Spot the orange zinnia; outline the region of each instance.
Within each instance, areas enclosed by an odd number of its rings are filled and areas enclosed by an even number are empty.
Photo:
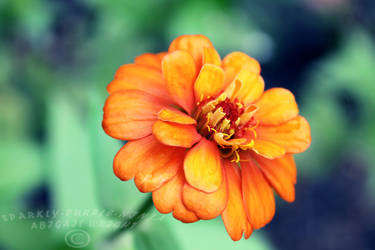
[[[271,221],[275,212],[275,200],[272,188],[287,202],[293,202],[295,198],[296,169],[293,154],[304,152],[311,144],[309,123],[300,115],[294,96],[290,91],[282,88],[274,88],[264,91],[264,81],[260,74],[260,65],[256,60],[241,52],[230,53],[222,60],[208,38],[202,35],[185,35],[179,37],[172,42],[167,52],[156,54],[143,54],[135,58],[135,63],[121,66],[116,73],[114,79],[107,87],[109,95],[104,107],[103,128],[107,134],[117,139],[130,141],[114,157],[114,172],[122,181],[133,179],[140,192],[151,192],[155,207],[162,213],[173,213],[174,217],[183,222],[194,222],[200,219],[209,220],[221,215],[228,233],[233,240],[241,240],[243,233],[247,239],[254,229],[259,229]]]

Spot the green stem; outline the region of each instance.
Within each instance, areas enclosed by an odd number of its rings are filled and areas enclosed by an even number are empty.
[[[109,235],[108,240],[111,241],[128,230],[133,229],[138,225],[141,218],[151,209],[153,204],[152,197],[153,196],[149,196],[141,205],[138,210],[136,214],[128,220],[124,221],[124,225],[120,227],[115,231],[111,234]]]

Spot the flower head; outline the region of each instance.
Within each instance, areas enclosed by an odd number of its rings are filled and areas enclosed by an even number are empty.
[[[179,37],[172,42],[167,52],[156,54],[144,54],[135,58],[135,63],[121,66],[116,73],[114,79],[107,87],[109,95],[104,107],[103,128],[107,134],[117,139],[130,141],[116,154],[114,161],[114,172],[122,180],[134,179],[136,185],[141,192],[151,192],[155,207],[162,213],[172,213],[175,218],[184,222],[194,222],[200,219],[208,220],[221,215],[228,233],[233,240],[249,237],[254,229],[259,229],[271,221],[275,212],[275,202],[273,189],[286,201],[293,202],[295,196],[296,170],[293,154],[304,152],[311,143],[309,123],[300,114],[294,97],[290,91],[282,88],[274,88],[264,91],[264,81],[260,74],[260,65],[256,60],[241,52],[230,53],[222,60],[207,37],[200,35],[185,35]]]

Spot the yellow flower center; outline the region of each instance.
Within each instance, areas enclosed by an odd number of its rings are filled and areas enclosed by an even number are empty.
[[[258,108],[256,105],[250,105],[246,106],[236,99],[232,100],[227,97],[226,93],[223,93],[215,99],[210,98],[198,104],[193,115],[197,122],[197,129],[200,134],[210,140],[214,140],[219,146],[221,153],[224,158],[232,158],[232,161],[237,162],[241,161],[238,154],[239,150],[246,150],[253,147],[256,136],[255,129],[259,123],[254,119],[254,115]]]

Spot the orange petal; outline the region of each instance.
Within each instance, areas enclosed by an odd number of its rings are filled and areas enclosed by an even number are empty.
[[[298,107],[293,94],[289,90],[282,88],[271,88],[265,92],[256,104],[259,108],[259,109],[254,116],[256,120],[259,120],[260,124],[269,125],[277,125],[285,122],[297,116],[299,112]]]
[[[287,154],[283,158],[279,158],[283,160],[281,161],[285,161],[285,163],[283,162],[283,166],[286,172],[289,174],[290,178],[295,185],[297,182],[297,170],[294,158],[292,154]]]
[[[295,199],[295,190],[294,185],[295,181],[289,172],[291,167],[288,165],[294,164],[295,161],[291,162],[292,157],[289,155],[277,159],[271,160],[261,157],[255,154],[253,154],[254,159],[257,161],[264,175],[268,181],[279,195],[283,199],[288,202],[293,202]]]
[[[265,84],[263,78],[259,75],[249,70],[248,65],[244,65],[242,69],[238,74],[233,82],[226,88],[225,92],[227,93],[231,100],[237,99],[247,105],[252,103],[261,97],[262,93],[263,93]],[[237,86],[239,81],[241,86]]]
[[[259,75],[261,70],[258,61],[241,52],[232,52],[225,57],[222,62],[223,68],[225,72],[225,81],[226,85],[230,84],[243,67],[243,65],[248,64],[248,68],[253,72]]]
[[[183,222],[188,223],[197,221],[198,217],[192,212],[187,209],[184,205],[182,201],[182,196],[181,194],[183,186],[186,183],[183,172],[182,170],[177,173],[177,175],[160,187],[160,188],[153,192],[152,196],[154,204],[157,210],[161,213],[169,213],[173,211],[173,216],[177,219]]]
[[[207,64],[212,64],[221,67],[221,60],[220,56],[217,51],[216,51],[214,47],[204,47],[202,65]]]
[[[154,122],[153,129],[153,133],[157,139],[165,145],[190,148],[201,139],[201,135],[196,131],[196,127],[193,125],[183,125],[175,123],[160,121],[161,120]]]
[[[158,119],[164,121],[172,122],[185,125],[191,125],[196,124],[196,120],[182,112],[176,109],[170,108],[163,108],[158,114]]]
[[[227,175],[228,191],[228,202],[226,207],[222,214],[222,219],[224,223],[226,229],[232,240],[237,241],[241,239],[244,232],[248,239],[252,231],[252,228],[248,221],[244,208],[242,196],[241,177],[239,170],[237,165],[226,160],[224,163],[225,170]]]
[[[166,87],[170,95],[174,101],[190,113],[192,112],[194,105],[194,101],[193,86],[196,74],[195,64],[193,59],[190,54],[184,51],[175,51],[165,56],[162,61],[162,69],[166,82]]]
[[[202,35],[183,35],[178,37],[171,43],[168,51],[171,52],[178,50],[187,51],[194,59],[196,66],[197,71],[198,73],[202,65],[202,59],[205,47],[213,47],[213,46],[210,40],[206,37]]]
[[[236,138],[227,140],[223,138],[227,135],[226,134],[219,132],[214,134],[214,139],[217,144],[221,146],[228,146],[241,145],[246,143],[247,141],[247,139],[245,138]]]
[[[254,139],[254,145],[252,149],[254,152],[264,157],[270,159],[274,159],[283,156],[285,153],[285,149],[278,145],[268,141],[256,139],[255,141]]]
[[[156,54],[148,53],[144,53],[144,54],[137,56],[134,61],[135,63],[135,64],[139,65],[146,66],[157,69],[159,71],[161,71],[161,59]]]
[[[141,138],[152,133],[152,124],[157,118],[157,113],[168,104],[163,100],[139,90],[127,90],[125,91],[119,91],[114,93],[108,97],[104,106],[104,112],[102,125],[105,132],[112,137],[123,140],[129,140]]]
[[[169,95],[166,88],[162,73],[160,71],[153,68],[141,65],[131,64],[127,64],[120,67],[116,72],[114,80],[107,86],[107,90],[110,94],[117,91],[122,90],[141,90],[145,92],[162,98],[167,100],[171,99]]]
[[[116,155],[114,159],[113,169],[116,176],[122,180],[126,181],[132,179],[138,172],[145,160],[149,159],[149,155],[153,159],[158,156],[154,154],[160,147],[171,148],[163,145],[154,138],[155,137],[151,135],[141,139],[128,142],[122,147]]]
[[[155,143],[155,145],[149,152],[148,150],[149,155],[144,155],[144,159],[137,163],[141,166],[141,167],[135,177],[134,181],[138,189],[142,192],[150,192],[155,190],[161,186],[164,183],[176,175],[179,169],[182,168],[183,161],[185,154],[185,150],[181,148],[171,147],[163,145],[159,143]]]
[[[114,124],[116,123],[109,125],[102,125],[105,132],[112,137],[121,140],[133,140],[142,138],[151,134],[152,132],[152,126],[154,123],[154,121],[134,120],[132,121],[121,121],[121,124]]]
[[[200,142],[191,149],[187,154],[184,161],[184,170],[186,179],[189,184],[194,187],[205,192],[213,192],[217,190],[220,186],[223,178],[222,174],[222,170],[220,153],[215,143],[202,138]]]
[[[277,126],[261,126],[256,129],[257,133],[258,139],[262,140],[266,140],[282,147],[286,150],[287,153],[300,153],[306,150],[310,145],[311,141],[310,128],[309,124],[306,119],[301,116],[296,116],[298,117],[292,119],[287,122]]]
[[[194,85],[195,98],[196,102],[200,102],[205,99],[211,97],[216,97],[220,92],[223,88],[224,82],[224,71],[219,67],[215,65],[208,64],[203,65]]]
[[[248,152],[241,153],[241,159],[244,159],[246,161],[241,162],[242,176],[242,188],[244,203],[245,210],[247,214],[249,220],[254,229],[258,229],[264,226],[271,221],[275,213],[275,201],[273,193],[271,188],[268,183],[265,179],[260,169],[256,166]]]
[[[208,193],[198,190],[186,183],[183,188],[182,196],[183,198],[183,202],[188,209],[192,211],[201,219],[207,220],[212,219],[218,216],[222,213],[226,206],[228,198],[227,195],[227,187],[225,174],[224,174],[222,183],[217,191],[210,193]]]
[[[250,222],[247,222],[246,225],[245,231],[244,233],[245,239],[248,239],[251,235],[253,231],[253,227],[251,226]]]
[[[167,52],[160,52],[155,55],[160,59],[161,62],[163,58],[165,58],[163,57],[169,53]]]

